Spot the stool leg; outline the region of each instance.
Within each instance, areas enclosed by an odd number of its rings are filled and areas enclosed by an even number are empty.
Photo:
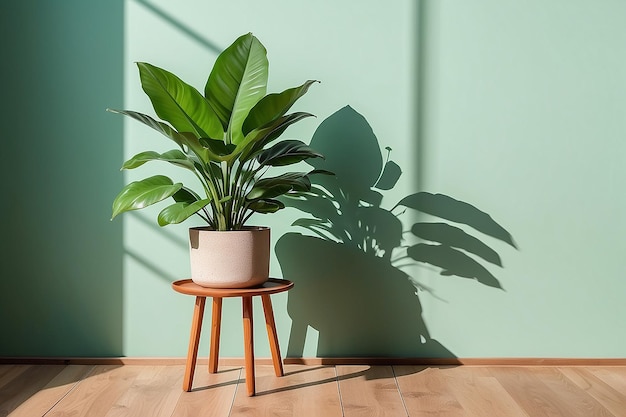
[[[276,376],[280,377],[284,375],[283,366],[281,358],[279,345],[271,301],[270,296],[265,293],[262,298],[264,312],[269,342]]]
[[[253,332],[253,321],[252,300],[252,296],[242,296],[243,314],[244,349],[245,362],[246,382],[248,396],[254,396],[255,392],[255,380],[254,357]]]
[[[218,368],[219,349],[221,325],[222,302],[222,298],[214,297],[212,305],[212,321],[210,346],[209,369],[209,373],[216,373]]]
[[[186,363],[185,373],[183,381],[183,390],[188,392],[191,390],[197,357],[199,343],[202,323],[206,297],[201,297],[196,297],[191,329],[190,339]]]

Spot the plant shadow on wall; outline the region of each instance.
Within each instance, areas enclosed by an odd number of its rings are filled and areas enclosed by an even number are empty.
[[[311,147],[324,154],[327,159],[308,162],[315,168],[335,172],[335,176],[319,176],[313,179],[313,189],[294,198],[284,199],[285,204],[308,214],[292,224],[308,230],[307,235],[291,232],[281,237],[276,246],[276,253],[284,275],[296,283],[288,297],[288,311],[292,321],[287,357],[303,357],[307,327],[311,326],[319,332],[317,357],[361,356],[454,357],[453,353],[431,337],[423,319],[419,292],[427,289],[403,270],[408,265],[418,263],[431,265],[441,270],[441,275],[472,279],[485,286],[502,289],[499,281],[483,264],[503,267],[499,254],[480,240],[464,230],[469,228],[515,247],[512,236],[486,213],[469,204],[444,195],[419,192],[406,196],[389,209],[382,206],[383,193],[394,188],[402,173],[400,166],[389,159],[392,149],[388,148],[385,162],[377,139],[365,118],[347,105],[323,121],[313,136]],[[417,222],[405,231],[403,223],[410,221],[411,211],[452,222]]]

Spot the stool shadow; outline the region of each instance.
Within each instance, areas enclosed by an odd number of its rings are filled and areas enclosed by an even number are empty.
[[[367,366],[367,368],[362,370],[332,377],[296,383],[288,385],[255,392],[255,396],[262,396],[330,383],[336,383],[345,380],[362,377],[366,380],[375,379],[372,375],[372,369],[375,367],[388,366],[393,368],[393,376],[395,377],[418,373],[432,366],[413,366],[409,367],[405,366],[398,368],[400,371],[391,365],[380,365],[376,366]],[[235,368],[217,372],[216,374],[237,371],[240,373],[233,379],[215,384],[205,385],[194,388],[189,392],[200,392],[240,384],[245,386],[245,378],[242,373],[243,368]],[[313,372],[326,368],[334,368],[334,365],[321,365],[319,366],[309,366],[299,369],[290,371],[286,371],[283,377],[272,377],[277,383],[282,378],[287,378],[291,376]]]
[[[236,367],[227,369],[219,370],[212,375],[217,375],[224,374],[232,372],[237,372],[237,375],[232,380],[220,382],[219,383],[193,387],[190,392],[197,392],[224,387],[232,385],[236,385],[240,383],[242,379],[241,376],[243,367]],[[206,365],[198,365],[196,367],[195,374],[202,372],[207,372]]]
[[[256,392],[255,396],[261,396],[274,394],[320,385],[331,383],[338,383],[341,381],[357,378],[363,378],[366,380],[371,380],[377,378],[372,371],[374,367],[381,367],[379,366],[369,366],[365,369],[336,376],[317,380],[313,380],[309,382],[303,382]],[[397,372],[395,366],[387,365],[393,369],[392,377],[402,376],[419,373],[429,368],[429,366],[402,367],[401,372]],[[297,371],[285,373],[285,377],[296,374],[310,372],[324,368],[331,367],[335,367],[331,365],[325,365],[327,366],[309,367]]]

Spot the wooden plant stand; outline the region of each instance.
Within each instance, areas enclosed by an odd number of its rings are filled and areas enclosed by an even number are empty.
[[[272,358],[276,376],[279,377],[284,375],[270,295],[281,292],[287,291],[293,287],[293,282],[287,280],[270,278],[267,282],[258,287],[239,289],[222,289],[202,287],[188,279],[172,282],[172,288],[177,292],[196,297],[191,328],[190,340],[183,383],[183,390],[187,392],[191,390],[197,357],[206,298],[210,296],[213,300],[212,309],[212,319],[209,362],[209,373],[216,373],[218,366],[220,331],[221,325],[222,299],[228,297],[242,297],[243,314],[244,352],[247,394],[251,396],[255,396],[255,381],[254,358],[252,297],[261,296]]]

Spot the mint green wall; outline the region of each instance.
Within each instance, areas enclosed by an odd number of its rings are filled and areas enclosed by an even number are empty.
[[[402,269],[420,287],[419,304],[411,306],[412,287],[395,288],[399,268],[373,264],[340,248],[325,251],[313,245],[292,246],[305,241],[279,240],[285,233],[307,233],[304,229],[288,225],[302,215],[293,209],[258,221],[272,226],[277,248],[287,259],[273,261],[272,272],[296,280],[291,296],[275,296],[282,347],[292,356],[368,354],[406,355],[606,357],[624,356],[626,341],[621,323],[626,311],[619,299],[625,294],[624,269],[619,257],[626,225],[619,215],[626,202],[617,188],[626,175],[623,162],[626,106],[623,47],[626,33],[620,18],[626,11],[623,2],[552,1],[514,4],[495,1],[316,2],[313,7],[296,6],[290,1],[266,3],[243,1],[223,3],[188,1],[178,3],[133,1],[126,2],[126,103],[129,108],[150,109],[139,88],[133,61],[145,60],[170,69],[200,88],[217,53],[240,34],[252,30],[269,49],[271,87],[277,91],[313,77],[322,80],[299,105],[318,115],[317,120],[292,128],[287,134],[308,139],[329,117],[348,105],[366,119],[380,147],[393,147],[391,157],[404,171],[397,186],[385,193],[382,205],[388,209],[402,197],[420,190],[442,193],[476,206],[490,215],[512,234],[518,249],[490,237],[479,237],[499,254],[505,267],[486,266],[501,282],[504,292],[463,278],[439,276],[439,268],[408,261]],[[129,355],[184,354],[192,301],[171,294],[164,276],[173,280],[187,273],[184,227],[172,228],[164,235],[149,225],[157,211],[125,218],[125,247],[133,253],[125,261],[126,314],[125,351]],[[224,316],[233,331],[224,333],[223,354],[241,356],[239,304],[232,302]],[[145,128],[126,124],[126,156],[150,146]],[[361,123],[346,110],[330,122],[341,137],[341,123]],[[424,344],[415,348],[388,334],[417,333]],[[329,288],[329,273],[339,289],[331,296],[316,296]],[[429,216],[406,214],[405,227]],[[173,339],[158,332],[165,326],[177,326]],[[352,309],[360,312],[361,326],[346,318]],[[262,355],[267,353],[261,326],[257,335]],[[151,299],[139,295],[146,284],[154,288]],[[306,249],[303,258],[285,247]],[[341,322],[347,334],[341,335],[334,322]],[[363,274],[362,280],[345,278],[357,272]],[[372,336],[364,339],[362,328],[368,329]],[[376,313],[388,322],[376,322]],[[347,258],[355,267],[346,270]],[[347,156],[345,164],[357,164]]]
[[[122,229],[120,224],[111,224],[109,208],[111,199],[124,180],[116,170],[122,155],[122,123],[103,111],[111,103],[122,99],[123,4],[117,0],[99,4],[77,0],[57,2],[31,1],[4,2],[0,9],[0,27],[2,98],[0,117],[2,129],[2,175],[3,187],[1,213],[0,356],[43,356],[118,355],[122,353]]]
[[[505,267],[499,274],[507,292],[485,291],[478,287],[429,278],[441,300],[430,298],[424,310],[433,335],[459,356],[535,356],[626,357],[626,335],[622,321],[626,314],[626,268],[621,260],[626,242],[626,198],[623,191],[626,175],[626,59],[622,46],[626,43],[625,2],[599,1],[500,2],[496,1],[448,2],[429,2],[427,17],[426,86],[424,93],[423,123],[425,186],[481,205],[510,229],[519,246],[519,251],[503,251]]]
[[[201,89],[218,52],[243,33],[252,32],[267,46],[270,65],[270,91],[277,91],[297,85],[308,79],[321,79],[298,104],[298,109],[312,112],[318,116],[290,128],[286,135],[309,141],[321,122],[347,105],[353,105],[381,135],[382,146],[397,144],[398,148],[394,156],[406,171],[395,195],[415,189],[412,143],[414,137],[412,115],[415,111],[416,10],[410,0],[386,4],[321,1],[310,7],[296,6],[290,0],[267,3],[246,1],[216,2],[183,1],[178,3],[137,1],[126,1],[125,107],[150,112],[150,105],[140,88],[134,61],[147,61],[175,72],[183,79]],[[124,352],[129,355],[185,355],[193,303],[191,298],[172,293],[168,281],[188,276],[189,271],[186,242],[187,224],[160,230],[153,224],[159,209],[128,215],[123,219],[126,255],[124,264],[125,306]],[[291,318],[286,310],[288,298],[285,294],[273,297],[280,339],[285,354],[311,356],[317,355],[317,329],[310,327],[304,341],[290,340]],[[242,356],[241,306],[238,300],[226,300],[223,318],[227,324],[222,335],[222,353],[226,356]],[[129,157],[140,151],[157,146],[164,151],[172,146],[138,124],[128,120],[125,125],[125,155]],[[254,222],[272,226],[273,244],[287,232],[306,232],[289,225],[301,215],[294,210],[286,210],[278,215],[254,218]],[[257,302],[257,355],[269,356],[261,308]],[[127,180],[149,176],[155,167],[146,167],[127,174]],[[274,256],[270,272],[275,276],[283,276],[279,260]],[[300,340],[302,331],[307,332],[307,323],[300,323],[297,332]],[[390,345],[388,353],[401,352],[405,347]],[[409,297],[415,291],[405,279]],[[331,312],[332,305],[319,307]],[[338,258],[342,254],[332,253],[331,257]],[[143,295],[147,287],[149,296]]]
[[[2,65],[3,79],[11,78],[10,97],[19,105],[3,106],[4,136],[18,119],[21,141],[9,141],[7,155],[19,155],[3,165],[3,178],[11,180],[1,211],[4,224],[0,305],[4,335],[0,355],[84,355],[185,356],[193,301],[170,290],[170,281],[188,276],[186,224],[160,229],[154,222],[158,209],[132,213],[108,222],[110,201],[123,182],[157,173],[158,164],[121,175],[115,171],[124,158],[146,149],[169,150],[169,144],[140,125],[103,112],[104,107],[122,107],[152,113],[140,88],[134,61],[147,61],[172,71],[200,89],[217,54],[242,33],[251,31],[268,47],[271,91],[279,91],[311,78],[322,80],[297,105],[318,116],[289,129],[286,135],[329,147],[328,163],[351,170],[361,179],[378,173],[390,146],[392,159],[403,171],[397,185],[383,193],[380,205],[387,213],[399,199],[421,190],[444,194],[485,211],[511,234],[517,247],[464,226],[459,226],[499,254],[503,268],[477,259],[500,283],[504,291],[460,276],[440,276],[441,268],[402,258],[402,250],[394,251],[393,262],[367,256],[350,246],[298,235],[313,234],[290,223],[306,215],[292,208],[253,221],[271,226],[276,253],[272,260],[272,274],[296,280],[294,291],[273,297],[281,347],[290,356],[366,355],[492,357],[625,357],[626,338],[623,327],[626,270],[619,258],[624,245],[626,197],[619,191],[626,178],[626,77],[624,2],[612,1],[501,2],[496,0],[363,2],[318,1],[308,6],[291,1],[257,2],[242,0],[226,2],[125,0],[101,6],[71,1],[55,7],[41,4],[34,15],[28,2],[3,9],[2,31],[24,32],[24,37],[11,40],[3,35],[3,55],[15,56],[19,66]],[[226,300],[221,355],[243,355],[239,302]],[[257,356],[269,356],[260,305],[255,303]],[[414,223],[442,221],[427,214],[394,210],[406,230]],[[20,254],[27,244],[44,251],[33,261]],[[359,147],[359,155],[347,156],[338,151],[347,143]],[[30,142],[36,141],[47,154],[32,154]],[[38,76],[33,66],[46,62],[46,76]],[[80,209],[66,201],[80,194]],[[27,99],[23,92],[45,94],[36,100]],[[416,241],[408,232],[402,245]],[[98,294],[94,300],[84,301],[85,294]],[[355,219],[344,214],[346,228]],[[25,302],[35,301],[36,309],[28,309]],[[36,114],[37,124],[24,114]]]

